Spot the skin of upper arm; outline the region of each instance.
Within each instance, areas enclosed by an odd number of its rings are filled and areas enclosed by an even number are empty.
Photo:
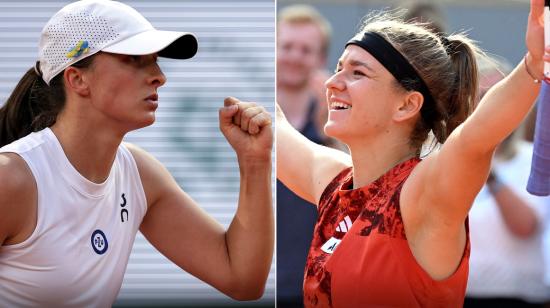
[[[414,255],[422,266],[435,277],[443,277],[460,261],[466,241],[466,235],[464,223],[473,202],[486,180],[490,169],[492,156],[497,145],[517,127],[532,105],[536,95],[532,81],[526,78],[525,68],[519,65],[512,73],[489,90],[470,117],[453,131],[439,152],[431,154],[416,167],[404,185],[401,196],[401,210],[408,240]]]
[[[316,144],[305,137],[292,127],[284,117],[282,111],[278,107],[277,114],[277,176],[289,189],[302,198],[314,204],[318,204],[321,195],[326,187],[338,173],[347,167],[351,166],[351,158],[347,153],[320,145]]]
[[[421,163],[417,172],[422,183],[423,189],[418,189],[423,192],[419,197],[419,203],[427,212],[426,219],[432,219],[434,223],[443,222],[448,225],[453,225],[458,228],[462,226],[473,202],[486,180],[490,169],[494,148],[489,148],[482,151],[476,148],[469,147],[467,138],[461,135],[464,126],[460,125],[451,135],[442,147],[440,151],[431,155]]]
[[[411,233],[424,228],[444,228],[452,233],[456,233],[463,229],[464,222],[474,200],[487,178],[494,150],[482,152],[470,149],[461,135],[462,124],[451,135],[439,151],[430,154],[415,168],[403,186],[401,197],[401,206],[404,219]]]
[[[227,263],[227,253],[225,243],[225,229],[197,205],[178,185],[163,165],[146,152],[132,145],[127,144],[136,161],[147,199],[148,209],[140,228],[145,237],[164,255],[181,268],[198,278],[210,284],[224,293],[231,295],[231,276],[228,268],[217,265]]]
[[[525,62],[520,64],[505,78],[493,86],[483,98],[472,114],[465,121],[454,130],[439,152],[420,163],[415,172],[420,180],[411,191],[416,191],[412,204],[418,203],[423,211],[428,211],[430,215],[423,215],[429,222],[437,224],[439,220],[448,225],[454,225],[457,229],[462,225],[474,199],[487,178],[493,153],[498,144],[518,126],[532,107],[538,93],[537,88],[526,72]],[[529,27],[541,30],[536,15],[543,12],[539,2],[535,9],[535,14],[530,17]],[[535,30],[528,31],[528,43],[531,34],[531,53],[535,41],[541,41],[540,33],[536,35]]]
[[[30,170],[22,158],[16,154],[12,153],[5,153],[0,155],[0,245],[13,245],[24,241],[31,235],[35,228],[37,219],[37,194],[36,183]]]
[[[314,199],[316,204],[319,204],[322,195],[326,188],[335,177],[344,169],[352,166],[351,158],[347,153],[324,146],[315,144],[314,154],[313,183]]]
[[[431,154],[421,162],[417,166],[406,181],[401,192],[400,203],[406,236],[411,250],[417,261],[433,278],[437,280],[446,278],[454,272],[462,257],[466,243],[465,219],[472,204],[488,175],[492,155],[492,151],[486,153],[471,151],[463,144],[464,140],[460,139],[460,126],[438,152]]]

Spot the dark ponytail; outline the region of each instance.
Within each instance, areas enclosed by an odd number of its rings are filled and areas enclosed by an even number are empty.
[[[477,48],[468,39],[461,35],[450,36],[446,43],[447,51],[451,59],[452,69],[455,75],[454,83],[450,90],[448,99],[442,102],[441,111],[443,116],[442,123],[434,126],[433,131],[436,138],[439,143],[443,143],[457,126],[464,122],[473,110],[478,96],[478,69],[476,60]]]
[[[0,109],[0,147],[19,139],[33,132],[39,131],[55,124],[58,115],[64,107],[66,99],[63,78],[63,73],[60,73],[51,80],[49,87],[44,81],[34,68],[30,68],[23,76],[4,105]],[[79,68],[87,68],[92,64],[94,56],[90,56],[72,65]]]

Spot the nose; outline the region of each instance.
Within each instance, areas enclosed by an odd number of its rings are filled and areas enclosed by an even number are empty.
[[[345,83],[342,79],[338,71],[337,73],[333,74],[325,83],[325,87],[328,89],[335,90],[343,91],[345,88]]]
[[[148,79],[148,83],[153,85],[157,88],[163,86],[166,82],[166,77],[162,71],[158,63],[154,63],[150,77]]]
[[[301,62],[303,59],[304,58],[303,53],[302,51],[295,47],[288,52],[288,59],[294,62]]]

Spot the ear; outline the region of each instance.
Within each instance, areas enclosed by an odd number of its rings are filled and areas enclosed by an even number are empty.
[[[70,66],[64,70],[64,75],[65,87],[67,91],[71,91],[76,93],[81,96],[88,96],[90,92],[89,86],[87,82],[87,79],[84,73],[81,69]]]
[[[401,103],[398,107],[397,111],[394,113],[393,120],[398,122],[402,122],[415,117],[420,111],[423,105],[424,97],[420,92],[416,91],[411,91],[406,94]]]

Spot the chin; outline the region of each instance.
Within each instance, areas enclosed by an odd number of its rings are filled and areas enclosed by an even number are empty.
[[[328,120],[324,127],[324,133],[329,137],[331,137],[337,139],[341,141],[341,137],[344,135],[344,131],[341,125],[332,121]]]
[[[132,130],[135,130],[149,126],[151,126],[155,121],[155,117],[153,114],[153,116],[145,118],[140,121],[135,123],[133,126]]]
[[[155,123],[156,119],[154,115],[153,114],[152,118],[151,118],[144,122],[142,127],[145,127],[150,126]]]
[[[280,76],[278,76],[277,84],[280,86],[292,88],[301,88],[307,86],[308,82],[308,79],[301,77],[306,75],[307,74],[301,72],[297,72],[295,73],[279,73]]]

